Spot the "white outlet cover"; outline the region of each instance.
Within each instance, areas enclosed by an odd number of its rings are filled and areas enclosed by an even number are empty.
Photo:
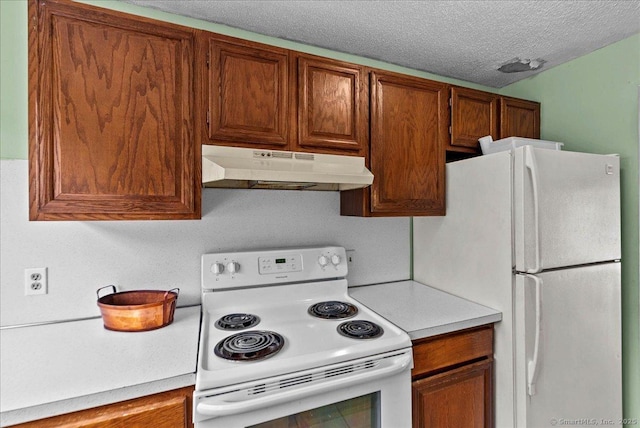
[[[47,267],[43,268],[29,268],[25,269],[25,295],[43,295],[48,293],[48,288]]]

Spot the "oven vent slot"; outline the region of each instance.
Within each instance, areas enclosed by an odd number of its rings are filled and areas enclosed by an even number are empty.
[[[378,361],[368,360],[358,364],[339,367],[328,370],[325,371],[324,376],[326,378],[337,376],[345,375],[364,370],[367,370],[375,367],[378,365]]]
[[[248,395],[257,395],[266,392],[266,384],[259,384],[261,385],[257,385],[254,387],[249,389],[248,391]]]
[[[313,378],[312,374],[306,374],[306,375],[285,379],[279,381],[279,388],[282,389],[294,386],[305,383],[313,382]]]
[[[258,384],[245,390],[248,396],[274,392],[281,389],[298,386],[304,384],[316,382],[322,382],[323,379],[342,376],[347,376],[357,372],[366,371],[376,367],[381,363],[377,360],[369,360],[354,364],[348,364],[330,369],[326,370],[318,370],[298,376],[279,380],[267,383]]]
[[[332,369],[325,371],[325,372],[324,378],[328,378],[336,376],[340,376],[340,375],[352,373],[354,370],[352,365],[349,366]]]

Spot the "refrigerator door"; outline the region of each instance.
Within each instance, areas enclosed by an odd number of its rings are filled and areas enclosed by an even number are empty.
[[[607,263],[545,272],[537,275],[516,274],[514,307],[515,323],[516,419],[518,427],[544,427],[567,424],[580,426],[597,425],[591,421],[598,421],[598,425],[620,426],[622,412],[620,263]]]
[[[620,235],[620,180],[619,157],[612,156],[534,148],[529,145],[514,150],[514,201],[515,263],[516,271],[534,273],[553,268],[616,260],[621,258]]]

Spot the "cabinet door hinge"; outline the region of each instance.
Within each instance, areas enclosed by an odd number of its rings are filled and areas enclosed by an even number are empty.
[[[208,109],[206,116],[206,123],[208,127],[210,123],[210,112]]]
[[[452,128],[450,125],[448,129],[450,136],[452,133]]]
[[[211,53],[207,52],[206,59],[206,64],[207,68],[210,68],[210,54]]]
[[[451,108],[452,104],[452,98],[449,98],[449,105]]]

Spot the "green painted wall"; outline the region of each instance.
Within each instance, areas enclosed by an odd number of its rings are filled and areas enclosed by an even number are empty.
[[[639,272],[639,178],[638,173],[639,147],[640,47],[640,35],[636,35],[612,45],[504,88],[500,93],[541,102],[541,138],[564,142],[566,150],[600,153],[618,153],[621,158],[622,239],[623,380],[625,417],[640,419],[640,373]]]
[[[28,86],[27,63],[27,1],[6,1],[0,0],[0,159],[27,159],[28,124],[27,117]]]

